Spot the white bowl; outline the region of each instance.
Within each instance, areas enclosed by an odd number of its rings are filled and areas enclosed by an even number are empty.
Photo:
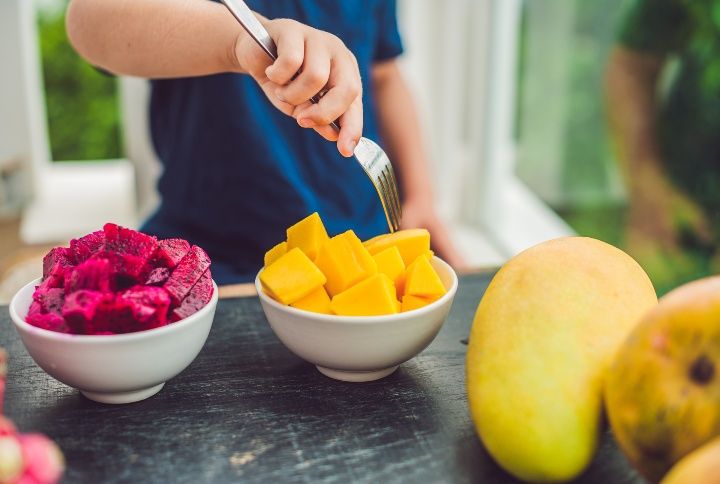
[[[429,345],[438,333],[450,310],[458,283],[457,277],[451,266],[435,256],[432,263],[447,290],[446,294],[438,300],[422,308],[402,313],[382,316],[341,316],[320,314],[297,309],[277,302],[263,292],[258,273],[255,283],[266,318],[275,333],[285,346],[298,356],[316,365],[319,371],[329,377],[340,380],[354,382],[372,381],[389,375],[402,363],[412,358]]]
[[[104,403],[129,403],[146,399],[161,390],[166,381],[182,372],[195,358],[202,348],[210,331],[218,299],[218,289],[213,281],[213,297],[205,307],[189,317],[162,327],[133,333],[110,335],[77,335],[60,333],[36,327],[25,321],[35,287],[41,281],[37,279],[20,289],[10,303],[10,314],[16,328],[27,350],[36,363],[52,377],[67,385],[78,389],[89,399]]]

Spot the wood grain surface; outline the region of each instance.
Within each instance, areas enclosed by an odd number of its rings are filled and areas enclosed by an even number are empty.
[[[423,352],[385,379],[368,383],[344,383],[327,378],[284,348],[267,324],[256,297],[221,299],[207,344],[193,364],[152,398],[133,404],[114,406],[95,403],[43,373],[29,357],[13,328],[6,308],[0,308],[0,345],[7,347],[10,357],[5,411],[23,431],[42,431],[57,441],[66,455],[68,469],[63,482],[82,483],[132,483],[277,482],[352,483],[460,482],[505,483],[515,481],[496,466],[484,451],[469,418],[464,385],[465,343],[475,310],[491,274],[463,275],[451,314],[435,341]],[[596,460],[579,482],[596,483],[641,483],[606,433]]]

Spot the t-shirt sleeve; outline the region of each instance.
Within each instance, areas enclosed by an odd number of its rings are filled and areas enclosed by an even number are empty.
[[[644,52],[663,55],[683,49],[688,41],[692,27],[691,16],[683,0],[633,0],[624,19],[620,24],[619,37],[619,43],[628,48]]]
[[[389,60],[398,56],[403,53],[403,47],[397,24],[396,0],[379,0],[377,7],[378,28],[375,42],[373,60],[376,61],[382,61]]]

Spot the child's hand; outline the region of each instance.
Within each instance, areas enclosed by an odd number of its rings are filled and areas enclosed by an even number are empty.
[[[338,37],[289,19],[261,20],[277,45],[278,58],[274,63],[244,31],[237,40],[234,53],[241,69],[253,76],[273,104],[284,113],[295,118],[300,126],[314,129],[328,140],[337,141],[338,150],[345,156],[350,156],[362,133],[363,113],[361,94],[362,86],[356,59]],[[311,104],[310,98],[322,91],[326,91],[319,104]],[[340,135],[328,124],[337,119],[341,127]]]

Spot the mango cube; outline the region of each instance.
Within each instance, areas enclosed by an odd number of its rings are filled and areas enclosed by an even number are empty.
[[[402,276],[405,271],[405,265],[401,255],[397,247],[392,246],[374,255],[373,257],[377,265],[377,271],[385,274],[395,283]]]
[[[385,274],[375,274],[332,298],[331,309],[335,314],[353,316],[368,316],[394,314],[398,312],[398,304],[393,283]]]
[[[294,248],[300,248],[311,260],[315,259],[320,248],[329,238],[325,228],[317,212],[315,212],[287,229],[287,249],[288,251]]]
[[[402,300],[401,307],[403,312],[421,308],[429,304],[438,298],[426,298],[417,296],[409,295],[403,295]]]
[[[291,306],[295,308],[318,313],[328,314],[332,314],[330,307],[331,301],[325,289],[321,286],[309,294],[302,298],[291,304]]]
[[[273,297],[282,303],[288,305],[294,303],[325,284],[326,278],[313,262],[298,248],[293,248],[279,258],[260,273],[260,280],[263,285]]]
[[[404,296],[410,295],[431,298],[437,298],[445,294],[446,290],[439,276],[426,257],[418,257],[412,265],[406,270],[406,278],[404,286]]]
[[[287,252],[287,242],[283,241],[276,245],[265,253],[264,260],[264,266],[266,267],[270,265],[278,259]]]
[[[357,237],[351,230],[327,240],[320,249],[315,261],[317,266],[327,278],[325,288],[331,297],[337,295],[353,285],[377,272],[377,264]]]
[[[430,250],[430,233],[425,229],[410,229],[406,230],[402,230],[389,234],[380,235],[364,242],[365,246],[373,256],[384,250],[392,246],[396,246],[400,252],[405,265],[408,266],[419,256],[424,254]]]

